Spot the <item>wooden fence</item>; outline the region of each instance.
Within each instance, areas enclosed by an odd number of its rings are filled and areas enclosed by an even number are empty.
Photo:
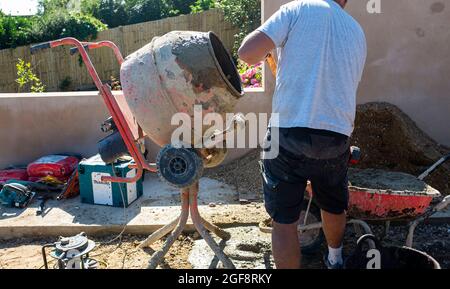
[[[71,56],[69,52],[70,47],[60,47],[42,51],[32,56],[29,50],[30,46],[24,46],[13,49],[0,50],[0,93],[13,93],[18,91],[18,87],[15,81],[16,77],[16,64],[19,57],[31,63],[36,73],[46,87],[46,91],[59,91],[64,82],[69,90],[85,89],[92,87],[93,83],[85,67],[81,62],[79,55]],[[228,49],[232,48],[237,29],[224,20],[224,13],[220,10],[214,9],[202,13],[185,15],[154,21],[120,27],[99,32],[97,40],[110,40],[118,45],[124,56],[128,55],[142,47],[151,41],[153,37],[162,35],[168,32],[175,30],[214,31],[220,38]],[[119,77],[119,67],[112,51],[106,47],[89,52],[94,65],[102,80],[106,81],[112,77]]]

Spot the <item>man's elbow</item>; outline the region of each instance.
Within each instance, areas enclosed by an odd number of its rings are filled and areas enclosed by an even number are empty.
[[[238,51],[238,53],[239,59],[243,61],[249,65],[254,65],[261,61],[261,60],[254,56],[252,52],[248,50],[245,46],[241,46]]]

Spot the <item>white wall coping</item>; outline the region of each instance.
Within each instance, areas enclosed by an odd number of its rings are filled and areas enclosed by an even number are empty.
[[[78,97],[89,96],[95,96],[99,95],[99,91],[78,91],[76,92],[56,92],[34,93],[0,93],[0,99],[3,98],[50,98],[55,97],[53,98],[59,97],[57,98],[64,97],[75,97],[80,96]],[[256,93],[261,93],[265,92],[265,88],[245,88],[243,92]],[[122,91],[112,91],[113,94],[122,94]]]
[[[85,96],[95,96],[99,94],[99,92],[97,91],[81,91],[79,92],[56,92],[34,93],[0,93],[0,98],[43,98],[60,97],[64,97]],[[114,92],[112,93],[116,93],[118,92]]]

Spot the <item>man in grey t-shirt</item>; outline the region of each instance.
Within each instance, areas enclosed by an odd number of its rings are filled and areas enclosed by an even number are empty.
[[[356,91],[362,75],[367,52],[365,35],[360,25],[344,9],[347,0],[297,0],[282,6],[274,15],[255,31],[246,37],[239,51],[240,58],[250,64],[256,64],[276,47],[278,54],[276,84],[273,100],[273,113],[279,113],[279,139],[271,140],[270,127],[266,139],[270,143],[278,142],[280,149],[278,157],[271,160],[263,159],[265,206],[273,221],[272,248],[277,268],[300,268],[300,248],[297,233],[297,223],[303,206],[304,193],[307,181],[311,181],[315,202],[321,209],[324,233],[328,243],[328,252],[324,259],[328,268],[342,268],[342,242],[346,220],[345,213],[348,205],[347,164],[349,156],[349,138],[353,131],[356,108]]]

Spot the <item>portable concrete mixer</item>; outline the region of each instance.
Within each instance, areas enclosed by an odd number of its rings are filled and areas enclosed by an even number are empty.
[[[81,42],[71,37],[32,46],[31,53],[35,54],[38,50],[65,45],[72,45],[71,54],[80,53],[93,80],[103,97],[112,117],[102,125],[102,131],[113,133],[99,143],[99,151],[105,163],[111,163],[127,152],[134,158],[138,172],[137,177],[132,179],[116,178],[106,178],[107,181],[126,182],[133,182],[141,176],[143,170],[158,172],[161,177],[170,184],[181,188],[189,186],[197,181],[201,175],[203,167],[214,167],[223,162],[227,148],[223,145],[212,147],[225,139],[224,136],[238,125],[242,128],[246,121],[238,114],[227,126],[226,130],[211,130],[212,126],[203,126],[200,132],[213,131],[208,135],[200,135],[193,128],[191,141],[173,144],[170,138],[177,127],[171,124],[172,117],[177,113],[184,113],[192,118],[190,127],[194,128],[194,105],[201,105],[203,115],[213,112],[221,115],[226,120],[225,113],[233,113],[235,105],[243,93],[240,77],[230,55],[218,37],[212,32],[173,31],[161,37],[156,37],[147,45],[130,55],[124,60],[118,48],[114,43],[107,41],[93,43]],[[101,47],[111,47],[121,67],[120,78],[123,91],[123,95],[112,94],[109,86],[102,83],[86,51]],[[156,163],[148,164],[142,154],[141,145],[145,136],[161,147]],[[203,145],[208,141],[208,146]]]
[[[52,48],[64,45],[75,46],[69,50],[71,54],[80,54],[111,115],[109,119],[102,125],[102,131],[112,133],[99,143],[99,151],[105,163],[112,163],[125,153],[129,153],[136,163],[130,167],[136,169],[136,176],[129,178],[110,176],[103,176],[101,180],[105,182],[120,182],[133,183],[141,178],[144,170],[158,173],[163,180],[181,189],[181,203],[182,211],[179,217],[155,232],[141,244],[141,248],[147,246],[171,232],[162,249],[154,254],[149,263],[149,268],[156,268],[173,243],[186,225],[189,214],[195,227],[227,269],[235,267],[207,231],[213,232],[223,239],[230,239],[229,233],[206,221],[199,215],[197,202],[198,190],[198,182],[204,167],[215,167],[222,163],[226,154],[225,137],[234,130],[245,127],[245,119],[239,114],[232,118],[230,122],[219,127],[226,129],[217,129],[211,125],[202,125],[202,132],[206,130],[210,134],[200,135],[194,130],[190,141],[172,143],[172,134],[177,127],[171,124],[172,117],[177,113],[184,113],[190,120],[193,128],[195,111],[200,105],[203,115],[213,112],[221,115],[224,120],[227,113],[233,113],[235,105],[243,93],[241,81],[234,62],[217,35],[211,32],[174,31],[160,37],[156,37],[147,45],[130,55],[124,60],[118,47],[110,41],[92,42],[81,42],[73,38],[65,38],[31,46],[31,55],[42,49]],[[108,84],[103,84],[86,51],[107,46],[112,49],[121,68],[120,78],[124,93],[113,94]],[[143,152],[143,140],[147,136],[161,148],[155,163],[148,163]]]

